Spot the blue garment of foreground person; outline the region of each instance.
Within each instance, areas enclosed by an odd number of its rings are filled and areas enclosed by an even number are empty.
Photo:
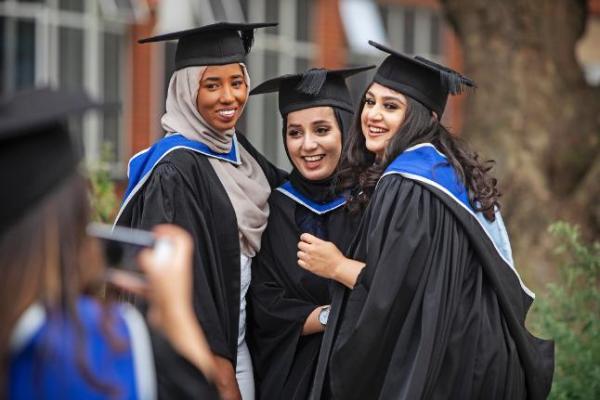
[[[141,315],[129,305],[112,306],[107,310],[108,316],[102,316],[103,310],[97,301],[88,297],[83,297],[78,300],[76,307],[77,322],[62,313],[50,314],[42,305],[36,303],[28,308],[17,322],[12,340],[9,382],[9,399],[61,398],[98,399],[109,397],[124,399],[156,399],[156,385],[150,339]],[[115,348],[103,333],[102,320],[107,317],[112,322],[113,340],[126,349]],[[95,386],[88,376],[94,376]],[[77,328],[82,336],[78,337]]]
[[[81,154],[66,123],[67,117],[97,106],[81,93],[70,93],[46,89],[36,89],[17,94],[0,105],[0,168],[12,171],[4,185],[10,196],[0,198],[0,273],[0,397],[12,400],[31,399],[170,399],[217,399],[215,388],[208,382],[214,369],[214,360],[194,313],[192,304],[191,259],[193,244],[188,234],[180,228],[170,225],[157,226],[153,232],[157,242],[168,243],[168,256],[160,258],[157,249],[146,248],[138,254],[137,263],[144,281],[124,271],[108,270],[104,265],[97,239],[85,234],[90,218],[89,184],[78,171]],[[132,306],[113,303],[107,294],[112,285],[141,294],[147,300],[148,322]],[[14,165],[27,165],[15,170]]]

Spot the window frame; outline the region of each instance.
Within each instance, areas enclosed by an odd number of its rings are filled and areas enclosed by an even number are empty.
[[[43,3],[21,3],[16,0],[6,0],[0,3],[0,16],[7,21],[32,20],[34,24],[34,86],[61,87],[60,76],[60,28],[68,28],[80,30],[83,36],[83,53],[80,60],[83,66],[83,81],[81,89],[85,90],[91,97],[100,100],[104,98],[104,79],[102,69],[102,63],[104,56],[104,34],[109,33],[120,36],[120,60],[123,65],[119,69],[121,82],[125,82],[128,71],[126,60],[128,45],[127,37],[128,25],[126,21],[105,16],[101,9],[100,1],[85,1],[82,12],[59,9],[59,0],[48,0]],[[86,161],[92,165],[96,165],[102,161],[103,151],[103,111],[91,111],[82,118],[82,134]],[[108,166],[112,176],[118,178],[123,177],[126,172],[126,164],[125,160],[128,142],[125,137],[125,119],[121,111],[118,116],[120,129],[112,154],[115,159],[110,161]],[[3,92],[11,92],[15,90],[14,80],[16,67],[16,47],[6,46],[4,57],[7,62],[7,71],[0,77],[3,81]],[[128,89],[124,83],[120,88],[119,99],[127,98]],[[14,40],[17,35],[15,27]],[[11,50],[14,56],[10,55]]]
[[[278,55],[277,71],[275,76],[300,72],[297,68],[298,60],[306,61],[309,66],[313,66],[318,53],[317,44],[309,37],[307,41],[297,39],[298,32],[296,16],[298,4],[297,0],[286,0],[279,3],[279,26],[276,33],[260,30],[256,31],[256,40],[248,60],[248,66],[252,79],[252,87],[272,77],[265,74],[265,61],[267,51]],[[267,111],[267,103],[278,104],[268,100],[265,96],[276,96],[276,94],[265,94],[251,97],[248,103],[245,118],[246,135],[261,152],[267,149],[275,149],[275,154],[268,152],[264,155],[280,168],[289,169],[291,165],[288,159],[281,136],[282,120],[277,106]],[[259,21],[264,20],[266,13],[266,0],[253,0],[247,16],[248,21]],[[265,128],[266,124],[264,119],[267,114],[277,120],[275,132],[268,132]],[[307,9],[312,10],[316,3],[314,0]],[[276,146],[271,146],[270,141],[276,141]]]

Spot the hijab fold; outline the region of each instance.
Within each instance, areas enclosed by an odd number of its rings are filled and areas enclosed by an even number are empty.
[[[238,149],[242,165],[238,165],[209,156],[209,162],[226,191],[235,211],[238,226],[241,252],[249,257],[253,257],[260,249],[261,236],[266,227],[269,213],[268,199],[270,194],[270,187],[265,175],[258,163],[241,144]],[[173,73],[169,85],[166,103],[166,111],[161,120],[161,124],[167,135],[179,133],[188,139],[203,143],[216,153],[227,153],[231,151],[235,128],[225,131],[218,131],[208,124],[197,109],[197,97],[202,77],[208,66],[194,66],[181,69]],[[250,80],[245,65],[240,63],[246,85],[250,88]]]

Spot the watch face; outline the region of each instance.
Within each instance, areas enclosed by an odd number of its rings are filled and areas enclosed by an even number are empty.
[[[330,309],[330,307],[323,307],[320,312],[319,315],[319,321],[322,325],[326,325],[328,320]]]

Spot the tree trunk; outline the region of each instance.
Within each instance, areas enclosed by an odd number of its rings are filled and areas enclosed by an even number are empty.
[[[597,237],[600,230],[599,184],[600,180],[600,88],[592,88],[585,81],[582,71],[575,58],[575,45],[584,33],[587,16],[586,2],[582,0],[441,0],[450,25],[455,31],[463,47],[465,74],[477,82],[478,90],[466,100],[465,128],[463,134],[484,157],[496,160],[495,174],[499,179],[502,192],[503,214],[507,220],[517,263],[536,287],[547,280],[552,271],[548,264],[547,226],[556,219],[565,219],[579,224],[587,235]]]

